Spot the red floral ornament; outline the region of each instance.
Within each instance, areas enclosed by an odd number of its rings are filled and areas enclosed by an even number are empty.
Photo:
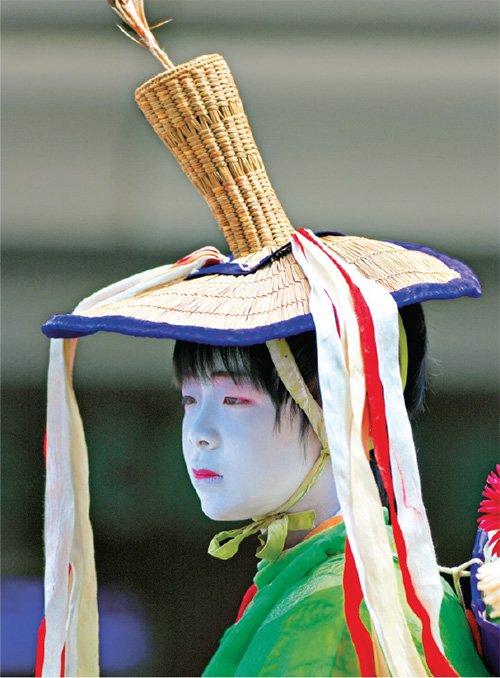
[[[492,471],[487,479],[487,483],[483,492],[484,499],[480,504],[479,512],[486,514],[478,518],[479,527],[487,532],[494,532],[493,536],[490,538],[489,543],[492,548],[492,554],[500,557],[500,464],[497,464],[496,471]]]

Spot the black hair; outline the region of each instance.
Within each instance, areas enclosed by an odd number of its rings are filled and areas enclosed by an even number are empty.
[[[411,422],[423,409],[428,381],[427,360],[427,335],[425,319],[421,303],[417,303],[400,308],[399,312],[405,329],[408,347],[408,363],[407,380],[404,393],[406,408]]]
[[[283,411],[288,410],[292,416],[298,413],[301,417],[301,431],[304,436],[308,428],[309,422],[304,412],[295,402],[279,377],[269,352],[265,344],[225,347],[182,341],[176,341],[173,358],[175,385],[180,388],[184,379],[188,378],[205,379],[220,368],[221,363],[229,375],[236,383],[243,378],[248,379],[262,390],[268,393],[276,409],[276,424],[279,428]],[[313,330],[301,334],[288,337],[287,341],[294,356],[300,371],[314,398],[320,403],[317,361],[316,334]]]
[[[301,417],[301,431],[304,435],[310,424],[305,414],[292,398],[279,377],[269,352],[265,344],[258,344],[247,346],[222,347],[183,341],[176,341],[173,358],[175,385],[180,388],[185,378],[207,379],[223,365],[224,369],[237,384],[242,378],[248,379],[260,389],[268,393],[276,409],[276,424],[279,428],[283,411],[288,410],[292,416],[298,413]],[[319,389],[317,369],[316,336],[314,330],[297,335],[288,337],[287,340],[300,370],[314,397],[319,401]]]

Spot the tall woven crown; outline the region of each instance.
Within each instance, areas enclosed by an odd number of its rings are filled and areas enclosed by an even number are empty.
[[[136,90],[136,101],[155,131],[174,155],[193,184],[203,195],[216,219],[235,257],[244,256],[268,246],[278,247],[288,242],[293,229],[271,185],[244,111],[242,102],[228,66],[219,54],[200,57],[158,75]]]

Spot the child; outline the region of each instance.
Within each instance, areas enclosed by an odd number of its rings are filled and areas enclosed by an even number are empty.
[[[320,455],[321,445],[304,413],[293,400],[281,382],[266,346],[222,347],[177,341],[174,356],[176,381],[182,390],[185,413],[183,428],[183,450],[188,471],[206,515],[219,520],[243,520],[271,512],[295,493]],[[330,466],[328,461],[315,484],[290,510],[290,515],[314,509],[317,527],[309,534],[305,531],[289,532],[285,542],[286,551],[275,562],[263,561],[242,607],[237,623],[227,631],[204,675],[360,676],[360,664],[348,630],[344,613],[342,578],[344,567],[345,532]],[[445,594],[441,610],[441,632],[446,655],[460,675],[487,675],[474,647],[465,617],[451,589],[443,582]],[[401,314],[406,317],[405,330],[413,349],[409,354],[409,371],[405,393],[407,406],[414,413],[424,398],[425,327],[420,306],[401,308]],[[322,404],[318,382],[315,332],[288,337],[288,342],[304,381],[316,400]],[[405,603],[405,613],[417,646],[423,658],[418,620]],[[370,619],[364,603],[361,615],[365,625]],[[398,572],[399,594],[404,601],[403,586]]]
[[[440,579],[422,499],[408,415],[421,404],[425,337],[418,303],[427,299],[480,295],[479,281],[464,264],[424,247],[332,233],[318,235],[293,229],[271,186],[228,67],[219,55],[204,56],[175,68],[151,36],[138,0],[116,0],[115,7],[168,69],[136,91],[141,109],[208,203],[234,255],[228,259],[213,248],[202,249],[175,263],[122,280],[81,302],[72,314],[51,317],[42,330],[52,339],[48,397],[46,525],[46,633],[43,675],[58,675],[64,650],[66,675],[98,675],[96,584],[89,506],[85,441],[70,378],[77,338],[100,330],[181,340],[176,349],[176,368],[185,403],[183,446],[188,470],[207,514],[215,518],[252,519],[248,525],[216,535],[208,548],[212,556],[232,558],[245,536],[259,534],[261,564],[251,593],[256,595],[236,625],[227,631],[206,675],[429,675],[485,675],[471,643],[462,613]],[[389,528],[369,462],[370,455],[386,494],[394,536]]]

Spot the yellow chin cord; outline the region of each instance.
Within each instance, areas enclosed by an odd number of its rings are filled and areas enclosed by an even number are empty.
[[[321,453],[304,480],[290,499],[273,511],[263,515],[254,517],[251,523],[245,526],[218,533],[211,541],[208,550],[209,554],[223,560],[231,558],[238,550],[240,543],[248,536],[259,533],[260,545],[256,553],[257,557],[273,562],[282,554],[288,531],[311,530],[315,527],[315,510],[292,513],[288,513],[317,482],[329,457],[328,445],[322,409],[314,399],[302,376],[286,339],[282,338],[266,342],[269,351],[279,377],[297,405],[303,410],[322,445]],[[403,391],[406,385],[408,364],[408,351],[406,334],[400,314],[399,316],[399,359]]]
[[[211,541],[208,550],[209,554],[223,560],[231,558],[238,550],[240,544],[246,537],[260,532],[259,537],[260,545],[256,553],[257,557],[273,562],[280,556],[283,550],[288,532],[304,530],[310,531],[314,528],[315,512],[311,510],[295,513],[287,513],[316,483],[328,459],[329,454],[327,449],[323,449],[319,457],[298,489],[291,498],[274,511],[263,515],[254,517],[251,523],[245,526],[231,530],[218,533]]]

